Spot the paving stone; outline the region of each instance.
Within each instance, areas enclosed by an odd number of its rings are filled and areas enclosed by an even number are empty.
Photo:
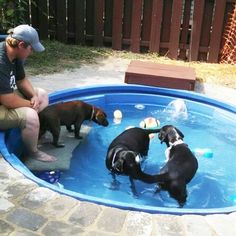
[[[0,214],[7,212],[15,206],[13,203],[4,198],[0,197]]]
[[[46,203],[47,202],[53,199],[56,199],[56,197],[59,197],[59,194],[47,188],[42,187],[38,187],[38,188],[32,190],[29,194],[25,195],[21,202],[21,205],[24,207],[31,209],[36,209],[40,207]]]
[[[5,172],[8,167],[9,169],[9,165],[10,166],[8,162],[6,162],[6,161],[0,153],[0,173],[4,173]]]
[[[1,180],[0,178],[0,190],[1,192],[5,191],[6,187],[7,189],[8,184],[12,183],[10,182],[12,181],[5,181],[5,180],[1,178],[1,177],[0,175]]]
[[[38,230],[43,225],[44,225],[47,220],[46,218],[40,215],[34,213],[22,208],[18,208],[12,212],[10,212],[6,219],[10,222],[15,224],[23,228],[28,229],[34,231]]]
[[[3,177],[8,178],[8,179],[13,181],[18,180],[25,177],[24,176],[24,175],[19,172],[13,168],[8,164],[8,166],[6,166],[6,168],[4,172],[0,172],[0,177],[3,178]]]
[[[127,214],[126,211],[123,211],[118,209],[112,208],[107,208],[109,207],[105,208],[104,209],[97,223],[97,227],[103,231],[113,232],[116,233],[120,232],[122,228]]]
[[[13,181],[9,178],[8,174],[5,174],[5,175],[2,173],[0,173],[0,191],[6,191],[7,187],[13,183],[15,181]]]
[[[178,236],[178,235],[182,236],[184,235],[183,226],[180,221],[179,216],[171,215],[156,214],[154,217],[155,230],[155,234],[159,236]]]
[[[75,235],[81,235],[84,231],[83,229],[77,226],[71,225],[73,224],[69,224],[59,221],[50,221],[44,228],[42,231],[43,235],[48,236],[61,236],[66,235],[64,236]]]
[[[180,217],[180,219],[183,225],[185,233],[185,235],[192,236],[198,235],[211,236],[213,231],[206,221],[204,217],[199,215],[184,215]]]
[[[0,176],[1,180],[5,178],[6,179],[10,178],[9,177],[8,172],[7,174],[8,167],[4,165],[5,166],[1,165],[0,166]]]
[[[152,215],[146,213],[140,212],[135,212],[129,211],[125,221],[124,231],[127,235],[132,236],[146,236],[151,235],[153,224],[152,219]]]
[[[110,232],[109,233],[103,232],[93,231],[89,231],[91,232],[87,232],[83,235],[86,236],[109,236],[116,235],[118,234],[114,234]],[[119,234],[123,236],[125,235]]]
[[[223,214],[216,214],[212,215],[209,215],[205,216],[205,218],[208,223],[211,227],[216,233],[219,236],[231,236],[236,235],[236,225],[234,220],[227,215]]]
[[[9,197],[13,197],[16,198],[23,194],[28,192],[37,187],[38,187],[38,185],[30,180],[25,178],[24,179],[20,179],[16,181],[12,184],[7,187],[6,189],[7,193],[8,191]]]
[[[61,196],[47,203],[45,207],[42,210],[42,214],[48,215],[47,216],[55,219],[59,219],[63,217],[72,209],[77,205],[81,204],[80,203],[79,201],[71,197],[65,196],[66,195],[61,195]]]
[[[75,212],[73,212],[69,218],[69,222],[73,224],[77,224],[86,227],[94,223],[99,214],[102,210],[102,208],[98,205],[92,203],[82,202],[81,203],[76,209]]]
[[[8,199],[10,197],[8,192],[5,188],[4,191],[2,188],[1,190],[1,185],[0,188],[0,196],[3,198]]]
[[[29,231],[18,229],[14,231],[15,232],[10,235],[11,236],[39,236],[41,235],[30,231]]]
[[[14,231],[14,227],[12,226],[8,223],[0,219],[0,235],[3,236],[8,235],[12,232]]]

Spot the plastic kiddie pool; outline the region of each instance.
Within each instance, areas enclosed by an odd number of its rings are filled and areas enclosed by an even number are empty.
[[[99,192],[91,194],[87,193],[88,187],[82,191],[83,187],[79,188],[75,191],[71,188],[65,186],[62,188],[57,185],[51,184],[35,176],[21,161],[17,156],[21,147],[18,143],[19,138],[17,132],[0,132],[0,145],[1,153],[6,160],[16,169],[22,173],[27,177],[40,185],[51,189],[60,193],[68,195],[78,199],[119,208],[154,213],[187,214],[199,214],[228,213],[236,210],[236,176],[230,173],[229,177],[224,178],[224,174],[228,171],[232,171],[236,169],[236,160],[231,157],[231,153],[235,153],[236,149],[232,144],[236,139],[236,107],[193,92],[136,85],[102,85],[100,86],[92,86],[58,91],[50,94],[50,103],[79,99],[102,108],[108,113],[109,126],[119,130],[115,132],[119,132],[126,127],[119,128],[119,124],[113,124],[113,111],[118,108],[123,112],[123,118],[124,122],[129,115],[135,119],[139,112],[144,112],[147,107],[148,116],[157,116],[160,120],[162,125],[169,123],[173,123],[182,127],[181,131],[187,127],[191,132],[185,134],[188,145],[195,149],[199,143],[199,147],[203,147],[208,142],[201,136],[201,130],[210,129],[213,135],[217,134],[215,139],[212,142],[212,147],[216,141],[217,145],[213,150],[214,154],[213,158],[198,157],[199,165],[198,172],[188,187],[189,194],[186,206],[180,208],[174,204],[165,205],[165,195],[163,200],[153,199],[154,205],[144,201],[139,203],[134,199],[124,201],[125,197],[118,199],[110,198],[106,196],[101,196],[100,192],[104,193],[103,189]],[[187,120],[182,120],[170,119],[171,113],[165,113],[165,109],[172,100],[180,99],[184,101],[188,109],[189,115]],[[92,129],[95,133],[99,131],[109,140],[103,149],[105,150],[109,142],[114,138],[115,134],[109,138],[106,135],[106,127],[101,127],[97,128],[95,124]],[[221,204],[211,203],[215,195],[214,188],[222,195]],[[148,187],[139,182],[137,185],[145,189],[149,195],[147,196],[141,194],[139,199],[146,198],[151,198]],[[156,143],[158,149],[162,147],[159,152],[161,156],[157,158],[163,164],[162,158],[165,146]],[[227,190],[227,193],[221,192],[226,182],[231,182],[232,189]],[[204,207],[205,199],[200,200],[202,193],[208,192],[205,198],[207,198],[209,207]],[[90,136],[86,139],[88,143],[93,143],[93,138],[98,136]],[[228,145],[232,147],[228,154],[223,145]],[[217,163],[222,155],[226,155],[221,164]],[[109,176],[109,171],[102,167],[102,172]],[[217,184],[218,180],[223,178],[224,182]],[[129,182],[123,182],[122,186],[129,185]],[[222,146],[218,144],[221,140],[225,142]],[[105,166],[103,153],[102,158],[102,165]],[[101,186],[107,188],[106,184],[101,183]],[[127,187],[122,194],[127,194]],[[217,168],[226,165],[225,169]],[[96,166],[97,173],[101,169]],[[95,185],[95,189],[99,189],[99,185]],[[195,199],[195,203],[191,203],[191,199]],[[203,183],[210,180],[208,185]],[[137,122],[130,125],[137,126]],[[223,201],[229,201],[225,205]],[[194,136],[200,135],[197,139]],[[230,164],[227,164],[228,157]],[[129,124],[125,122],[125,127]],[[109,129],[107,133],[112,133]],[[127,199],[130,197],[128,192]],[[210,144],[210,138],[207,138]],[[199,119],[198,115],[203,118]],[[202,129],[198,127],[202,125]],[[221,136],[220,140],[217,136]],[[79,155],[83,155],[84,151]],[[161,166],[160,162],[157,166]],[[157,203],[160,200],[161,204]]]

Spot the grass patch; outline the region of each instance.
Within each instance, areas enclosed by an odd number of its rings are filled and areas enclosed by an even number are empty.
[[[57,72],[61,72],[67,69],[71,69],[78,68],[84,63],[95,63],[98,58],[108,56],[109,54],[109,50],[101,48],[84,47],[76,45],[63,44],[59,42],[55,41],[43,41],[42,43],[46,50],[41,53],[33,53],[27,60],[26,65],[26,69],[28,73],[32,75],[53,73]]]
[[[198,81],[222,85],[227,87],[236,88],[236,65],[220,64],[215,64],[200,62],[186,62],[178,60],[172,60],[166,57],[161,57],[156,53],[144,53],[140,54],[123,51],[115,51],[111,49],[107,48],[85,47],[77,45],[71,45],[65,44],[55,41],[43,41],[43,45],[45,46],[46,50],[42,53],[34,53],[27,59],[26,66],[26,70],[30,75],[45,74],[60,72],[73,69],[78,68],[85,63],[95,63],[102,58],[106,58],[110,56],[114,57],[127,59],[132,60],[146,60],[164,64],[170,64],[187,66],[195,68],[197,79]]]

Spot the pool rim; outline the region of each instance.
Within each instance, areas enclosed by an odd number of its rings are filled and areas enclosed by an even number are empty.
[[[123,203],[116,201],[90,196],[83,194],[74,192],[69,190],[61,189],[58,187],[40,179],[33,174],[14,154],[9,153],[5,141],[5,132],[0,132],[0,150],[2,155],[7,162],[26,177],[35,182],[40,186],[48,188],[56,192],[78,199],[78,200],[92,202],[98,204],[121,209],[128,210],[140,211],[154,214],[158,213],[165,214],[172,214],[176,215],[191,214],[207,215],[208,214],[221,214],[230,213],[236,211],[236,206],[217,208],[202,209],[188,208],[174,208],[164,207],[142,206],[134,204],[130,206],[130,203]],[[78,88],[74,88],[57,91],[49,94],[50,104],[62,100],[69,100],[76,96],[76,97],[81,96],[99,94],[106,91],[110,93],[113,92],[133,92],[143,92],[173,97],[186,99],[210,105],[236,114],[236,107],[230,104],[209,97],[205,95],[200,94],[191,91],[179,90],[155,87],[139,85],[106,85],[86,86]]]

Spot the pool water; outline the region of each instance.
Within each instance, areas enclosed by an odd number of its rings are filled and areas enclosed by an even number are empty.
[[[33,173],[23,164],[19,158],[24,150],[20,137],[19,130],[14,129],[7,132],[0,132],[0,150],[5,159],[16,169],[40,185],[61,193],[83,200],[128,210],[134,210],[152,213],[190,214],[204,214],[227,213],[236,211],[236,145],[236,107],[193,92],[138,85],[101,85],[63,90],[50,94],[50,103],[79,99],[101,108],[106,111],[110,123],[108,127],[102,127],[90,122],[84,122],[84,125],[91,126],[90,132],[74,150],[65,148],[63,154],[72,155],[70,170],[64,171],[50,169],[42,173]],[[112,140],[129,126],[138,126],[146,117],[154,117],[160,121],[161,125],[172,124],[181,130],[185,136],[184,140],[193,151],[198,149],[197,154],[204,154],[203,150],[211,150],[207,155],[198,155],[199,168],[195,176],[187,186],[188,196],[187,201],[183,208],[179,208],[175,200],[169,197],[168,193],[164,191],[157,193],[155,184],[146,184],[136,180],[135,185],[139,196],[135,197],[131,193],[129,178],[125,176],[117,176],[119,183],[114,185],[110,174],[105,165],[105,160],[107,149]],[[146,173],[156,174],[165,163],[165,145],[160,143],[156,135],[151,141],[148,158],[142,164],[142,168]],[[120,110],[124,116],[120,123],[113,119],[114,110]]]
[[[65,189],[81,193],[86,195],[114,201],[121,201],[128,204],[134,204],[138,206],[168,207],[169,208],[178,207],[177,203],[174,199],[169,197],[168,192],[164,191],[155,193],[156,188],[156,184],[147,184],[137,180],[135,182],[136,189],[138,193],[138,197],[132,195],[128,176],[116,176],[119,183],[117,186],[112,185],[112,176],[105,166],[105,160],[107,149],[112,140],[129,126],[134,126],[139,127],[140,122],[147,117],[154,117],[160,121],[161,125],[171,124],[175,126],[183,132],[185,136],[184,140],[192,150],[197,149],[203,149],[207,148],[213,151],[213,155],[211,158],[197,155],[199,167],[195,176],[187,186],[188,196],[187,201],[184,208],[195,209],[217,208],[234,206],[236,203],[236,145],[236,130],[235,115],[227,111],[205,105],[201,105],[201,110],[206,111],[203,113],[199,112],[195,103],[193,107],[192,102],[184,101],[187,108],[187,115],[175,114],[173,110],[168,110],[166,105],[136,104],[121,105],[117,104],[107,104],[103,108],[109,116],[109,127],[103,127],[88,123],[92,128],[87,136],[72,152],[71,166],[70,170],[61,172],[59,182]],[[150,146],[148,158],[142,164],[142,168],[145,173],[156,174],[165,163],[165,144],[161,144],[156,135],[150,142]],[[120,123],[113,119],[113,112],[117,109],[121,111],[123,115]]]

